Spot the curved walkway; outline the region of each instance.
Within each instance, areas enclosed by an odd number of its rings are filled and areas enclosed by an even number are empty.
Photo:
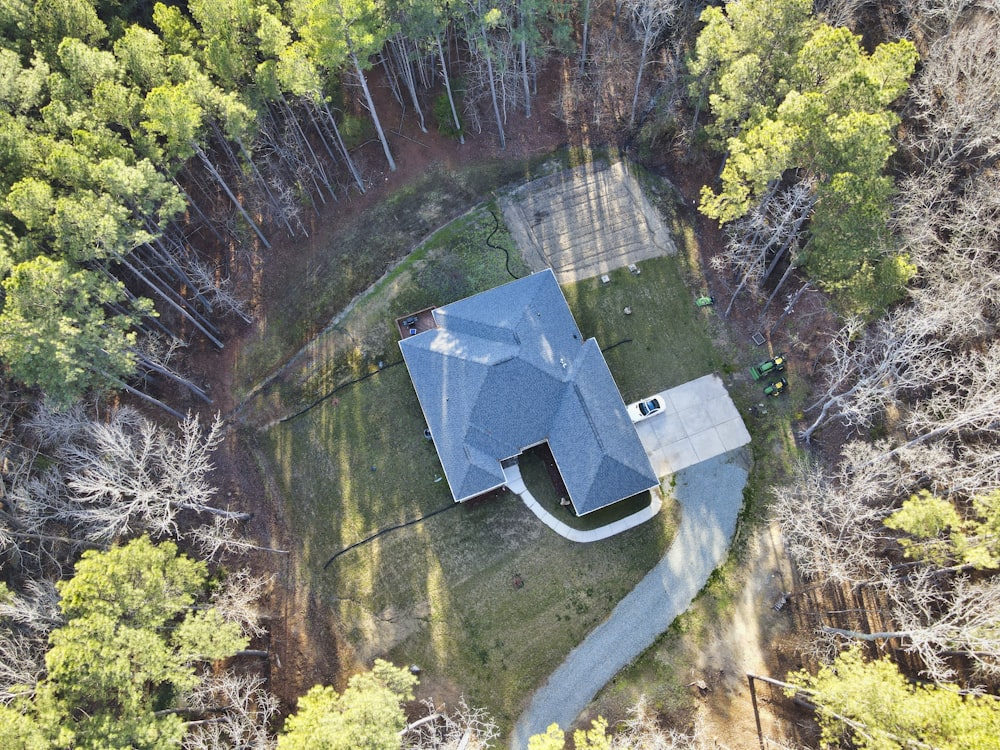
[[[679,472],[674,493],[681,507],[681,523],[673,543],[665,556],[616,607],[607,620],[592,631],[567,657],[532,698],[526,711],[519,717],[511,737],[511,750],[526,750],[529,736],[543,732],[553,722],[568,728],[605,684],[653,643],[689,605],[727,553],[743,501],[743,490],[748,474],[742,463],[743,450],[720,455]]]
[[[558,519],[541,506],[527,488],[521,476],[519,466],[515,463],[504,467],[507,488],[520,496],[525,505],[552,531],[569,540],[582,543],[603,540],[637,526],[653,518],[661,510],[662,498],[658,488],[654,488],[650,505],[637,512],[612,523],[593,530],[582,530],[571,527]]]

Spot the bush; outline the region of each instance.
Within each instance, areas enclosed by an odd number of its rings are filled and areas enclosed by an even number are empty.
[[[432,113],[436,123],[438,131],[443,135],[457,139],[465,132],[462,127],[456,128],[455,126],[450,103],[449,102],[447,92],[443,92],[434,99]],[[456,103],[455,101],[456,110],[461,111],[460,100],[456,92]]]

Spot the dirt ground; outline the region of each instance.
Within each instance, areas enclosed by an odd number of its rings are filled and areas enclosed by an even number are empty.
[[[349,222],[364,221],[364,210],[427,171],[436,162],[453,168],[500,156],[519,157],[548,152],[560,146],[595,146],[613,142],[614,113],[604,112],[600,127],[594,125],[594,97],[572,98],[563,83],[572,77],[569,68],[555,62],[539,76],[539,93],[531,120],[517,114],[508,119],[507,150],[501,153],[493,133],[469,134],[464,147],[434,132],[421,133],[409,113],[402,113],[384,85],[373,75],[376,105],[388,130],[398,169],[389,174],[376,143],[368,144],[357,154],[370,189],[365,195],[354,194],[310,222],[310,240],[288,238],[272,228],[273,251],[254,254],[251,262],[243,262],[243,282],[251,291],[255,319],[265,322],[295,278],[306,271],[321,249],[324,234]],[[255,460],[253,432],[232,430],[216,457],[215,482],[230,505],[254,512],[247,533],[258,544],[276,551],[258,551],[249,556],[249,565],[272,576],[272,585],[265,605],[270,617],[268,669],[272,687],[288,711],[294,707],[296,697],[318,682],[342,687],[348,675],[358,667],[337,636],[336,624],[299,583],[305,579],[285,551],[293,546],[283,522],[281,498]],[[767,647],[778,638],[787,638],[783,613],[772,611],[771,604],[790,583],[775,528],[762,528],[748,557],[748,585],[729,625],[704,652],[700,674],[691,681],[703,680],[707,690],[699,690],[698,720],[723,747],[746,748],[758,746],[745,675],[748,670],[768,674],[777,665]],[[241,349],[254,333],[253,327],[233,324],[221,353],[203,346],[193,353],[192,370],[210,384],[215,402],[207,411],[229,414],[237,406],[233,392],[233,369]],[[691,214],[699,187],[713,176],[718,164],[679,161],[665,152],[649,167],[676,183]],[[735,337],[747,337],[758,329],[757,308],[745,300],[728,321]],[[808,358],[817,350],[816,337],[799,328],[794,335],[776,334],[775,346],[798,350]],[[697,228],[704,264],[724,239],[714,223],[698,217]],[[806,294],[799,312],[811,320],[813,331],[823,328],[822,308]],[[728,302],[725,281],[707,270],[708,283],[721,302]],[[439,689],[438,701],[452,699],[451,686],[424,685],[424,695]]]

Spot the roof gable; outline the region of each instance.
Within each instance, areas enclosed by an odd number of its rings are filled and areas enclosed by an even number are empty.
[[[546,270],[434,310],[438,328],[401,340],[400,347],[455,500],[463,500],[504,484],[501,461],[547,439],[575,508],[580,515],[646,490],[658,483],[596,340],[583,340],[552,271]]]

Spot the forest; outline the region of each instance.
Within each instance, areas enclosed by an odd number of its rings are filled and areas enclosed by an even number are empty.
[[[287,540],[263,535],[258,509],[221,491],[227,475],[256,470],[239,451],[233,350],[267,324],[268,286],[294,251],[404,188],[426,137],[440,157],[468,163],[597,144],[688,186],[703,241],[700,272],[713,289],[719,321],[735,337],[764,330],[799,360],[794,400],[780,416],[786,436],[755,523],[776,519],[800,591],[823,591],[846,606],[819,616],[800,651],[804,668],[773,676],[814,725],[813,746],[883,748],[1000,748],[1000,444],[1000,106],[1000,7],[988,0],[496,0],[186,0],[0,0],[0,393],[3,402],[0,468],[0,745],[11,748],[494,748],[503,731],[484,709],[461,701],[442,708],[413,699],[417,676],[380,658],[359,672],[346,663],[292,702],[274,685],[285,677],[267,643],[283,617],[274,591]],[[642,702],[627,716],[533,738],[530,748],[688,748],[713,746],[694,726],[675,726]],[[375,282],[389,265],[359,257],[336,269],[353,297]],[[788,327],[795,308],[809,299],[823,310],[808,342]],[[295,351],[340,310],[322,308],[285,343]]]

